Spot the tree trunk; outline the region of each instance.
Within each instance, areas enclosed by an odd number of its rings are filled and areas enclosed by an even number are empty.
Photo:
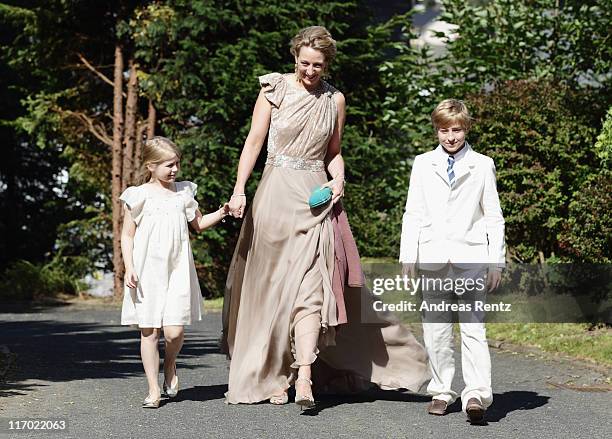
[[[122,208],[119,198],[122,187],[122,166],[123,162],[122,157],[123,111],[123,55],[121,46],[117,43],[115,50],[113,105],[113,131],[112,154],[112,173],[111,184],[112,206],[113,250],[114,282],[114,293],[115,297],[121,297],[123,293],[123,284],[124,266],[121,251],[121,230]]]
[[[156,110],[151,99],[149,99],[148,104],[148,108],[147,131],[147,139],[151,139],[155,135],[156,115]]]
[[[133,59],[129,59],[130,72],[127,90],[127,95],[125,116],[124,137],[123,163],[122,176],[122,191],[133,183],[134,169],[134,154],[136,138],[137,124],[137,100],[138,91],[137,70],[135,65]]]
[[[137,130],[135,147],[134,154],[134,180],[135,184],[139,184],[139,179],[141,175],[142,169],[142,157],[144,137],[147,126],[144,120],[137,123]]]

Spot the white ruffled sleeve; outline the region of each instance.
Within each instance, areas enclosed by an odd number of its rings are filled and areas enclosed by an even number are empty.
[[[129,210],[133,220],[138,225],[142,217],[144,204],[145,204],[145,197],[143,191],[140,187],[130,186],[120,195],[119,199],[124,202],[125,206]]]
[[[278,108],[280,105],[285,95],[287,88],[287,84],[281,73],[270,73],[259,77],[259,81],[261,86],[265,88],[264,93],[265,97],[271,104]]]
[[[195,199],[197,192],[197,186],[195,183],[188,181],[182,182],[185,186],[183,190],[185,194],[185,209],[187,221],[190,222],[195,218],[198,207],[198,203]]]

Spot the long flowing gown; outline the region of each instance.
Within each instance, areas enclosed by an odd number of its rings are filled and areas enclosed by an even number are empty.
[[[319,358],[332,368],[350,373],[360,380],[374,383],[383,388],[404,388],[416,391],[428,377],[425,351],[405,327],[380,319],[380,325],[360,325],[360,292],[348,290],[347,309],[349,320],[335,336],[338,324],[336,303],[332,289],[332,279],[334,267],[334,234],[330,218],[331,203],[320,208],[309,208],[308,199],[313,189],[327,182],[324,161],[328,144],[337,121],[336,89],[323,81],[315,92],[296,87],[288,74],[271,73],[259,78],[266,97],[272,106],[266,166],[251,206],[247,211],[229,271],[225,294],[221,348],[231,357],[228,391],[225,398],[228,403],[252,403],[264,401],[290,387],[296,377],[297,367],[312,364]],[[296,333],[296,329],[307,327],[316,324],[316,331]],[[312,349],[299,349],[300,343],[312,344]]]

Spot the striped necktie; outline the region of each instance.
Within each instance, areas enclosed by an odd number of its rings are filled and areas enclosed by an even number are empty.
[[[454,157],[449,155],[448,160],[448,165],[447,172],[449,180],[449,184],[452,186],[454,182],[455,174],[453,168],[455,160]]]

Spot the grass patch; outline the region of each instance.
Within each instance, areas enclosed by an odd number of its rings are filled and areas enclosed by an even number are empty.
[[[593,327],[588,324],[566,323],[530,323],[526,324],[510,323],[488,323],[487,328],[487,338],[538,348],[547,352],[567,354],[577,358],[593,361],[606,366],[612,366],[612,329],[603,325]]]
[[[387,264],[392,265],[395,267],[400,267],[401,271],[401,266],[397,258],[384,257],[360,257],[361,263],[363,265],[378,264],[376,265]]]
[[[221,311],[223,307],[223,297],[218,297],[220,298],[209,299],[205,299],[203,305],[204,311]]]

